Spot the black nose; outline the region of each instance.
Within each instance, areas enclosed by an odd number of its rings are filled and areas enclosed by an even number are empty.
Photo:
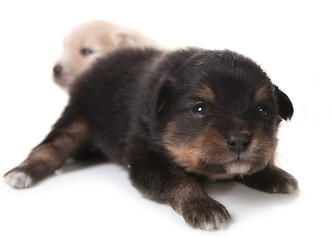
[[[55,77],[60,77],[62,73],[63,68],[62,67],[62,66],[58,64],[54,66],[56,67],[53,68],[53,72]]]
[[[244,151],[247,150],[251,142],[251,139],[249,135],[247,134],[242,134],[235,133],[237,134],[230,134],[226,140],[227,147],[230,149],[235,151],[239,153]]]

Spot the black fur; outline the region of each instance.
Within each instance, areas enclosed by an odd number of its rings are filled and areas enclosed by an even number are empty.
[[[203,176],[218,179],[234,179],[249,186],[268,192],[290,193],[297,190],[297,182],[291,175],[274,166],[274,153],[276,145],[276,133],[280,119],[290,119],[293,113],[292,104],[287,95],[273,85],[267,75],[252,60],[231,51],[211,51],[192,48],[170,52],[149,49],[141,50],[121,50],[102,59],[76,81],[70,94],[70,102],[51,132],[41,144],[35,148],[25,162],[6,174],[15,183],[8,183],[15,187],[24,187],[28,185],[19,185],[14,173],[23,172],[35,181],[53,172],[62,165],[66,158],[82,155],[82,151],[97,150],[111,160],[128,167],[130,178],[134,186],[148,198],[171,205],[192,226],[208,230],[218,229],[231,219],[224,206],[207,196],[195,178]]]

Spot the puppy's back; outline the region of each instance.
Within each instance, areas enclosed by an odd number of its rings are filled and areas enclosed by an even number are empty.
[[[121,158],[121,149],[125,148],[126,134],[130,127],[130,123],[134,122],[132,119],[131,109],[135,109],[135,105],[141,101],[138,96],[141,90],[141,85],[148,79],[146,76],[148,69],[154,61],[162,52],[152,49],[123,49],[110,54],[99,60],[85,73],[79,77],[73,86],[70,92],[70,101],[68,106],[68,110],[63,113],[69,115],[68,118],[73,118],[73,114],[78,115],[74,118],[82,118],[88,122],[95,138],[101,138],[109,147],[97,146],[107,152],[111,145],[113,149],[119,149],[119,152],[113,151],[110,155],[117,158]]]
[[[126,90],[126,92],[132,90],[131,85],[135,85],[140,76],[148,66],[147,63],[152,62],[154,58],[161,54],[160,51],[153,49],[128,49],[130,48],[116,51],[96,61],[90,69],[82,75],[79,76],[70,93],[70,98],[73,100],[84,96],[87,101],[96,102],[93,100],[102,96],[105,98],[111,99],[120,94],[122,90]]]

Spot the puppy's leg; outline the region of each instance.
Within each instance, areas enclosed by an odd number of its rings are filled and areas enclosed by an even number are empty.
[[[235,181],[239,182],[249,187],[262,191],[270,193],[284,193],[286,194],[293,193],[299,190],[297,181],[292,175],[281,169],[275,166],[269,166],[264,169],[251,175],[236,178]]]
[[[224,206],[211,198],[205,193],[197,181],[169,162],[159,154],[155,152],[146,152],[138,156],[136,150],[136,154],[131,157],[131,162],[128,167],[130,168],[130,175],[133,185],[143,193],[146,197],[159,202],[167,203],[176,211],[183,216],[186,222],[193,227],[205,230],[215,230],[224,227],[226,223],[230,221],[231,217]],[[140,148],[141,152],[145,148]]]
[[[79,148],[86,140],[88,128],[84,122],[77,121],[66,124],[57,124],[51,132],[42,143],[33,149],[27,159],[18,166],[5,174],[5,182],[13,188],[26,188],[31,186],[35,182],[51,174],[61,166],[67,158],[73,157]]]

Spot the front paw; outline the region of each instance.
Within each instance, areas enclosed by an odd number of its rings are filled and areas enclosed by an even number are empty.
[[[14,188],[19,189],[27,188],[31,186],[33,181],[33,178],[26,173],[19,171],[13,170],[9,172],[4,176],[5,183]]]
[[[236,179],[235,180],[244,184],[248,186],[265,192],[272,193],[279,193],[290,194],[299,191],[298,183],[296,179],[292,175],[281,169],[277,167],[267,167],[261,171],[248,176],[246,176]]]
[[[228,212],[224,206],[216,201],[210,198],[204,198],[202,199],[196,199],[186,202],[182,208],[182,214],[184,218],[187,223],[195,228],[198,228],[204,230],[208,230],[208,231],[220,229],[224,227],[227,223],[231,221],[231,218]]]
[[[275,174],[273,175],[275,176],[271,178],[271,182],[269,187],[266,189],[268,190],[272,193],[280,193],[289,194],[294,193],[299,191],[298,181],[290,174],[285,171],[281,169],[278,169],[278,171],[273,171],[275,172],[271,175]]]

